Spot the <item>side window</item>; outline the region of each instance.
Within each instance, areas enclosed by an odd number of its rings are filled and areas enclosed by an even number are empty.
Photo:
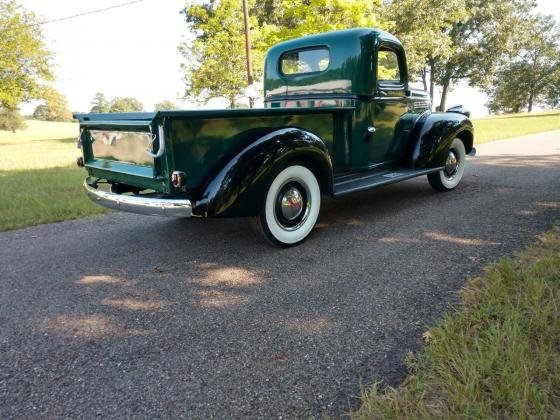
[[[399,66],[399,62],[397,54],[395,51],[385,47],[381,47],[378,52],[377,72],[377,76],[378,82],[382,82],[397,83],[401,82],[401,72]]]
[[[330,57],[329,50],[324,47],[319,47],[317,48],[313,48],[288,52],[283,54],[280,59],[280,66],[281,72],[285,75],[293,75],[320,72],[325,70],[329,67]]]

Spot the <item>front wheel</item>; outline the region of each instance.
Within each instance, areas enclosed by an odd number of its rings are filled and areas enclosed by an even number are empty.
[[[314,173],[305,166],[297,165],[291,165],[280,171],[272,181],[267,191],[264,206],[259,217],[258,224],[266,238],[275,245],[285,247],[295,245],[305,240],[315,226],[319,214],[321,203],[321,197],[320,186]]]
[[[428,174],[427,176],[430,184],[433,188],[439,191],[448,191],[453,189],[458,185],[462,178],[464,172],[466,159],[466,153],[464,143],[459,139],[455,137],[447,153],[446,161],[444,169],[438,172]]]

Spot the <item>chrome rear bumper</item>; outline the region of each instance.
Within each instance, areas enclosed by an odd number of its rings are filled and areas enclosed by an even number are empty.
[[[87,178],[84,182],[84,187],[90,199],[97,204],[101,205],[108,208],[145,215],[160,215],[172,217],[180,217],[187,218],[192,217],[192,204],[190,200],[186,199],[173,199],[157,198],[118,194],[99,190],[89,183]]]

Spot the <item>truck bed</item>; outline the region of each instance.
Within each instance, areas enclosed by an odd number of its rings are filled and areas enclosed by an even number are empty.
[[[84,163],[90,176],[145,189],[150,189],[164,193],[176,193],[170,182],[170,171],[180,170],[186,173],[187,188],[192,190],[200,187],[218,170],[253,141],[273,131],[291,127],[306,130],[323,139],[331,155],[338,157],[334,165],[343,167],[349,156],[348,134],[354,107],[313,107],[309,108],[270,108],[256,109],[161,111],[156,113],[88,114],[76,114],[81,130],[80,136],[84,152]],[[147,156],[143,150],[150,149],[153,154],[157,154],[163,144],[164,151],[161,156],[154,158]]]

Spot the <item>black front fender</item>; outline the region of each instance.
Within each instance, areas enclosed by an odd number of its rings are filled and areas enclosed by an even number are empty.
[[[456,113],[433,113],[428,111],[423,114],[416,123],[412,132],[411,141],[406,164],[410,167],[416,169],[421,169],[439,167],[445,164],[447,153],[453,139],[460,138],[464,143],[467,154],[472,150],[473,144],[473,128],[472,123],[466,116]]]
[[[207,181],[201,191],[200,196],[196,201],[193,213],[200,216],[209,217],[223,217],[256,216],[261,210],[268,185],[278,169],[288,162],[299,162],[307,165],[314,171],[324,191],[330,193],[332,189],[332,163],[325,143],[317,136],[309,132],[295,128],[285,128],[269,133],[253,142],[228,162],[217,174]]]

